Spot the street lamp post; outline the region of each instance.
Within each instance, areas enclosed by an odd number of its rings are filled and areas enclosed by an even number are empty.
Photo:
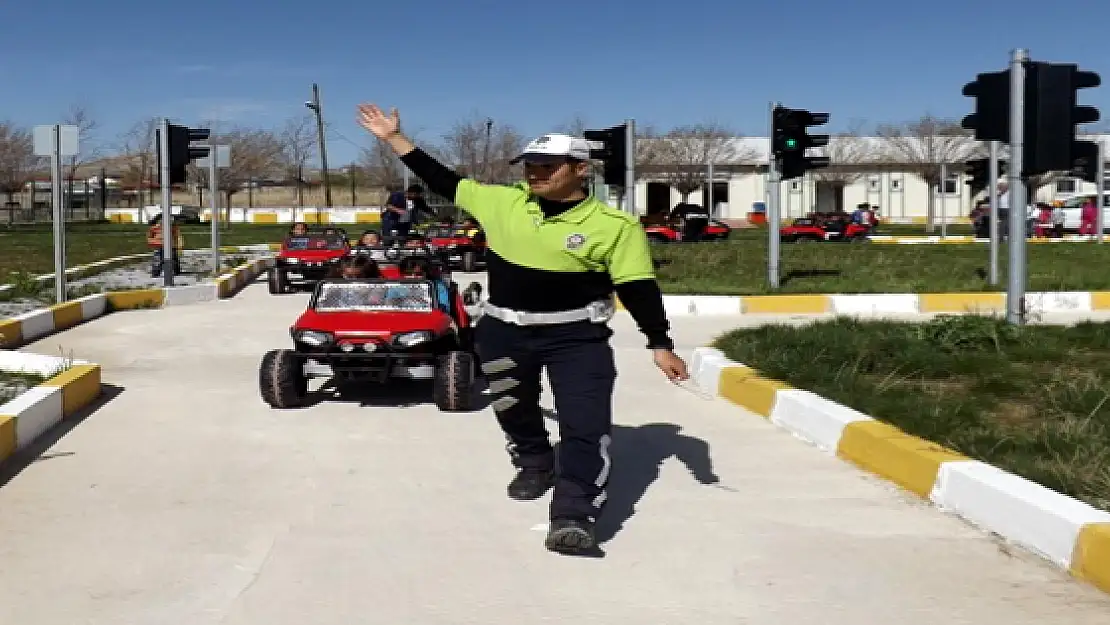
[[[319,93],[318,85],[314,82],[312,86],[313,94],[313,100],[304,103],[306,107],[314,111],[316,119],[317,125],[318,142],[320,146],[320,152],[323,182],[325,193],[325,204],[327,208],[332,208],[332,200],[329,175],[326,152],[325,132]]]

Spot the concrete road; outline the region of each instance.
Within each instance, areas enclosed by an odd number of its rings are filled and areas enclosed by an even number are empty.
[[[263,351],[288,343],[287,328],[306,302],[305,295],[273,297],[257,284],[230,301],[116,314],[38,342],[28,350],[90,359],[104,365],[104,379],[123,390],[0,488],[0,622],[41,624],[389,624],[658,623],[819,625],[975,623],[1106,625],[1110,599],[1030,556],[1012,552],[987,537],[724,402],[703,399],[663,381],[652,365],[627,314],[614,321],[619,367],[614,467],[605,559],[582,559],[553,555],[542,548],[546,503],[508,501],[503,490],[512,473],[491,411],[444,415],[428,405],[427,395],[410,390],[357,402],[338,400],[295,411],[272,411],[258,399],[257,366]],[[676,318],[676,337],[684,354],[737,322],[728,319]]]

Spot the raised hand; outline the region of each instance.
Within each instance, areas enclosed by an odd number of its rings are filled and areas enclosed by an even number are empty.
[[[390,115],[386,115],[376,104],[359,104],[357,119],[359,125],[379,138],[384,140],[400,133],[400,118],[396,108],[391,109]]]

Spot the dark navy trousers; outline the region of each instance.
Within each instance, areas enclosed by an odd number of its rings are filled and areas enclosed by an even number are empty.
[[[492,402],[498,421],[508,440],[507,448],[514,465],[519,468],[558,469],[550,510],[550,518],[598,519],[606,499],[610,467],[609,447],[612,429],[612,398],[616,376],[614,356],[609,340],[613,333],[607,325],[585,322],[540,326],[516,326],[484,315],[477,323],[475,339],[483,373],[488,381]],[[539,403],[542,371],[546,367],[555,403],[560,439],[557,463]]]

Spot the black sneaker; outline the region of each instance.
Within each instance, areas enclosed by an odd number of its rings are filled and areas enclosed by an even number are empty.
[[[535,500],[543,496],[554,485],[554,476],[551,470],[527,469],[521,469],[507,487],[508,496],[513,499],[521,501]]]
[[[594,524],[588,520],[568,519],[555,519],[550,522],[549,529],[545,542],[545,546],[548,550],[568,555],[579,555],[591,553],[596,550],[596,542],[594,532]]]

